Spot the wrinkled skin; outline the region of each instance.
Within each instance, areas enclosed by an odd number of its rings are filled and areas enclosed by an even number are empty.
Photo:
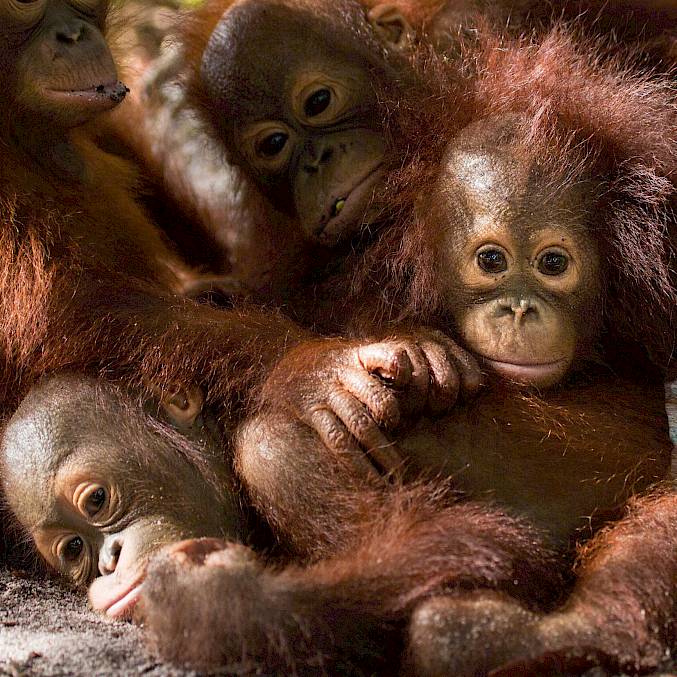
[[[107,7],[105,2],[84,2],[81,10],[64,2],[38,2],[27,3],[4,3],[0,13],[0,29],[9,44],[25,45],[15,66],[14,77],[15,96],[19,115],[34,129],[36,116],[64,128],[76,127],[98,114],[114,108],[125,96],[127,90],[118,80],[116,67],[102,33]],[[0,64],[6,60],[0,56]]]
[[[281,416],[309,427],[335,459],[354,466],[366,475],[378,476],[373,467],[386,474],[399,470],[402,460],[395,446],[373,423],[380,425],[383,431],[394,433],[407,428],[422,414],[438,416],[453,408],[459,398],[467,398],[477,393],[481,385],[482,377],[478,364],[471,356],[439,332],[420,330],[408,340],[404,336],[355,348],[338,341],[325,340],[318,343],[328,348],[329,359],[319,353],[313,343],[302,345],[282,361],[270,375],[262,391],[259,409],[263,418]],[[319,385],[307,378],[297,378],[301,364],[319,378]],[[260,440],[263,449],[267,443],[276,444],[274,437]],[[362,450],[366,451],[371,463],[366,462]]]

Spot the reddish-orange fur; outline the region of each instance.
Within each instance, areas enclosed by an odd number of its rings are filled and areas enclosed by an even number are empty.
[[[251,383],[261,375],[260,366],[280,354],[286,342],[299,337],[290,323],[253,312],[225,313],[187,301],[173,293],[186,271],[133,198],[136,178],[125,163],[99,150],[81,133],[53,128],[51,124],[31,130],[31,153],[12,131],[12,121],[20,109],[12,92],[16,54],[4,53],[0,60],[9,76],[2,83],[4,92],[0,110],[0,251],[3,262],[0,277],[0,353],[2,357],[2,411],[10,412],[30,386],[45,373],[66,369],[84,370],[123,379],[135,387],[174,387],[197,382],[206,385],[209,400],[225,415],[233,415]]]
[[[594,233],[607,264],[605,334],[593,361],[603,362],[598,371],[588,365],[577,387],[564,387],[540,399],[494,389],[466,406],[477,415],[474,430],[511,437],[515,454],[597,454],[610,463],[604,472],[614,473],[613,462],[622,458],[619,479],[640,492],[667,473],[670,449],[663,409],[662,380],[674,368],[675,306],[674,248],[675,106],[668,82],[625,70],[616,64],[598,65],[590,56],[591,46],[578,47],[558,29],[537,45],[489,39],[466,57],[477,72],[471,102],[458,107],[455,75],[448,86],[448,66],[426,62],[432,90],[420,113],[398,122],[420,153],[392,182],[391,199],[395,223],[363,257],[354,257],[355,281],[324,291],[345,323],[361,332],[423,321],[449,327],[438,285],[444,262],[436,232],[434,197],[430,194],[442,152],[464,121],[518,112],[530,122],[523,131],[530,150],[543,158],[555,192],[586,171],[599,181]],[[405,622],[416,603],[460,580],[437,578],[437,567],[424,568],[433,584],[406,578],[421,560],[443,552],[454,526],[439,527],[439,541],[418,549],[417,535],[411,534],[391,570],[389,533],[398,538],[401,515],[389,514],[394,523],[387,533],[371,532],[366,549],[351,545],[375,486],[369,481],[355,478],[350,468],[302,435],[287,447],[240,459],[239,469],[255,503],[282,536],[308,558],[326,557],[306,569],[274,572],[231,564],[188,570],[175,562],[156,570],[145,609],[147,626],[161,652],[201,664],[219,662],[302,674],[318,668],[330,671],[345,662],[367,668],[381,623]],[[557,661],[574,669],[583,653],[595,662],[636,670],[657,666],[674,643],[674,611],[677,598],[674,536],[677,517],[677,501],[669,488],[663,497],[632,500],[632,515],[598,534],[581,557],[573,596],[554,614],[532,613],[507,596],[496,614],[506,622],[501,632],[486,630],[463,594],[440,598],[440,642],[429,641],[434,631],[424,607],[415,613],[408,665],[413,674],[432,661],[443,665],[435,674],[475,674],[478,656],[489,669],[509,660]],[[210,607],[209,630],[199,648],[181,643],[183,618],[191,622],[206,609],[206,597],[225,600]],[[540,486],[547,502],[548,482],[566,483],[574,496],[580,481],[597,481],[574,468],[565,476],[555,475]],[[392,673],[398,661],[386,647],[374,665]],[[482,557],[468,561],[471,587],[493,582],[472,577]],[[286,434],[285,421],[272,418],[270,439]],[[561,618],[566,631],[557,635],[541,625]],[[483,541],[468,524],[461,531],[481,550]],[[498,554],[510,529],[496,528]],[[194,604],[191,597],[204,584],[207,596]],[[402,490],[392,486],[385,495],[396,502]],[[529,602],[544,605],[546,599],[535,591]],[[433,525],[446,514],[444,507],[429,518]],[[458,653],[457,671],[443,666]],[[207,634],[215,627],[226,627],[224,637]],[[441,563],[453,573],[458,564],[454,559]],[[620,518],[627,495],[614,506]],[[346,623],[356,631],[345,636]],[[467,635],[459,633],[467,618]],[[480,610],[487,608],[479,591]]]
[[[284,321],[274,330],[269,319],[255,314],[237,313],[227,314],[186,301],[171,293],[172,255],[125,189],[130,184],[124,167],[90,146],[83,151],[90,177],[86,183],[56,179],[53,184],[40,169],[31,176],[20,171],[27,159],[5,149],[1,157],[4,172],[2,247],[3,258],[1,339],[5,363],[5,401],[10,408],[34,381],[46,372],[64,369],[87,369],[122,377],[139,387],[150,381],[162,387],[197,382],[209,384],[209,400],[221,405],[244,393],[244,387],[262,361],[274,356],[292,334]]]
[[[479,73],[473,91],[460,114],[463,119],[477,120],[517,114],[531,121],[523,131],[524,143],[532,157],[546,158],[541,162],[552,177],[552,190],[586,173],[600,180],[601,185],[593,234],[610,265],[605,283],[608,342],[616,351],[633,345],[648,352],[650,360],[664,372],[675,368],[672,359],[677,318],[674,313],[677,278],[674,265],[677,234],[673,210],[676,203],[677,165],[674,152],[677,142],[677,110],[670,80],[630,71],[624,61],[601,66],[588,56],[595,51],[595,43],[577,44],[558,27],[535,45],[526,40],[511,44],[488,36],[480,50],[469,52]],[[440,296],[441,264],[433,208],[428,215],[400,218],[400,227],[390,228],[367,254],[365,267],[356,267],[355,298],[347,298],[346,307],[366,307],[364,324],[437,320],[445,313]],[[393,181],[392,203],[397,214],[428,196],[420,187],[432,185],[438,168],[435,160],[458,131],[459,119],[444,113],[454,106],[458,86],[452,69],[451,77],[436,70],[434,61],[425,65],[433,83],[443,83],[423,114],[400,124],[410,137],[419,136],[420,160],[413,158]],[[369,290],[369,279],[379,280],[378,296]],[[380,298],[379,304],[369,303],[368,298]]]

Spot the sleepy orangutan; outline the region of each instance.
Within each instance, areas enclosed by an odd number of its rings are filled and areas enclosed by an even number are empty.
[[[175,294],[185,271],[133,199],[134,176],[126,165],[95,147],[81,130],[84,123],[96,124],[97,116],[119,104],[127,89],[117,81],[116,69],[102,33],[107,5],[98,0],[69,3],[62,0],[0,1],[0,184],[0,251],[3,257],[0,278],[0,362],[2,414],[10,413],[33,383],[44,374],[65,369],[83,370],[124,380],[133,387],[169,392],[201,387],[223,424],[236,420],[252,386],[264,379],[268,367],[308,335],[275,313],[250,310],[226,312],[195,304]],[[451,382],[437,382],[434,375],[447,376],[429,364],[415,337],[373,345],[368,341],[314,342],[312,363],[303,364],[298,380],[290,367],[287,371],[289,388],[281,395],[302,418],[316,421],[325,436],[359,439],[381,440],[381,432],[369,412],[385,426],[399,416],[399,394],[387,388],[378,376],[390,376],[405,386],[415,376],[418,381],[410,407],[424,406],[430,386],[442,392]],[[338,396],[342,413],[335,412],[328,400]],[[350,416],[346,429],[340,417]]]
[[[180,18],[179,50],[172,49],[139,80],[147,92],[132,92],[133,103],[129,114],[117,114],[113,125],[120,138],[182,204],[190,204],[196,225],[191,233],[209,231],[199,244],[210,253],[209,241],[217,241],[223,261],[196,259],[220,273],[229,273],[267,299],[286,304],[292,289],[308,295],[311,278],[347,254],[346,241],[370,236],[370,225],[379,211],[371,206],[391,159],[384,130],[385,111],[379,99],[411,85],[404,50],[406,37],[399,13],[366,12],[360,1],[310,2],[255,0],[214,0]],[[187,80],[187,89],[171,80]],[[304,318],[313,324],[312,308]],[[183,245],[194,253],[198,246]],[[177,235],[184,244],[191,238]]]
[[[115,618],[130,615],[141,593],[147,559],[165,544],[187,538],[208,537],[173,546],[173,552],[186,557],[206,557],[224,544],[216,539],[247,540],[234,478],[223,449],[220,430],[197,392],[185,393],[186,407],[164,404],[157,419],[158,405],[147,401],[144,407],[107,383],[72,375],[61,375],[36,385],[8,424],[0,450],[0,465],[6,499],[20,525],[35,543],[47,564],[81,587],[91,583],[89,594],[93,607]],[[550,552],[538,548],[536,531],[519,520],[480,505],[455,504],[441,487],[421,486],[386,497],[381,492],[360,496],[361,518],[343,534],[344,543],[352,545],[348,576],[339,576],[319,565],[315,574],[318,581],[329,575],[337,579],[337,594],[349,593],[357,575],[373,594],[373,613],[379,599],[397,596],[401,610],[393,607],[392,627],[384,629],[383,642],[396,657],[401,620],[415,599],[442,580],[497,586],[525,598],[558,582],[550,567]],[[241,545],[231,547],[225,559],[247,571],[263,567],[253,552]],[[180,624],[204,623],[212,614],[211,600],[205,598],[205,616],[181,617]],[[360,621],[367,608],[346,609],[345,621]],[[380,555],[376,569],[370,549],[378,542]],[[378,576],[379,571],[400,570],[396,579]],[[237,653],[242,637],[236,633],[232,638]],[[311,632],[325,633],[327,629],[319,623]],[[356,629],[348,622],[344,631],[350,636]],[[251,610],[264,620],[265,610]],[[381,661],[379,653],[373,657],[375,666]],[[201,600],[208,590],[197,592]]]
[[[463,495],[509,509],[546,531],[538,549],[551,542],[562,552],[559,567],[568,573],[579,542],[593,537],[581,556],[571,598],[553,612],[552,600],[535,594],[528,610],[508,590],[468,594],[458,582],[431,590],[411,618],[406,666],[412,674],[479,674],[510,661],[561,661],[565,671],[583,663],[635,671],[659,667],[674,645],[676,497],[670,490],[652,495],[650,489],[669,477],[671,450],[664,407],[663,381],[670,366],[675,335],[674,224],[674,96],[666,82],[593,63],[558,31],[541,44],[489,50],[475,87],[476,121],[460,134],[444,115],[447,99],[429,103],[430,134],[418,161],[404,170],[392,198],[411,203],[410,215],[380,238],[352,300],[359,328],[376,319],[392,330],[423,321],[455,335],[484,363],[491,381],[487,389],[440,420],[425,420],[397,441],[407,463],[384,470],[407,477],[430,473],[447,475]],[[163,654],[196,663],[241,660],[264,671],[308,671],[319,664],[330,673],[349,654],[355,662],[376,644],[370,590],[358,576],[350,587],[352,550],[341,537],[359,518],[360,497],[382,489],[386,496],[398,495],[399,485],[383,487],[381,463],[355,464],[326,449],[311,430],[295,421],[264,387],[259,412],[239,430],[235,466],[253,502],[280,537],[306,556],[324,555],[325,559],[303,570],[244,570],[225,554],[191,558],[175,553],[151,568],[142,597],[145,625]],[[347,609],[368,618],[344,644],[341,630]],[[211,599],[228,599],[226,612],[195,597],[202,585]],[[381,597],[376,615],[384,624],[392,620],[393,605]],[[195,618],[200,610],[206,625],[191,624],[190,646],[180,617]],[[258,619],[251,609],[266,609],[272,625]],[[377,570],[380,552],[378,541],[369,547]],[[274,369],[268,385],[285,377]]]
[[[29,531],[46,562],[80,586],[89,584],[97,575],[106,578],[106,601],[98,604],[114,617],[131,608],[143,571],[142,564],[149,553],[165,544],[191,536],[242,538],[244,526],[232,471],[228,467],[215,417],[207,415],[198,392],[183,393],[184,406],[164,402],[157,418],[158,406],[149,401],[144,408],[106,383],[74,375],[61,375],[37,385],[15,413],[5,432],[1,465],[6,503],[16,511],[20,524]]]

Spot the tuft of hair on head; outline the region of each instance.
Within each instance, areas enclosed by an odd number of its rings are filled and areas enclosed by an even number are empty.
[[[607,270],[607,323],[614,337],[646,347],[655,366],[666,369],[675,350],[677,329],[677,230],[675,208],[677,201],[677,102],[670,77],[634,68],[633,54],[605,58],[602,42],[578,38],[572,28],[559,24],[542,38],[528,36],[515,39],[488,29],[480,30],[475,41],[463,45],[460,60],[449,60],[421,47],[417,65],[430,89],[417,108],[405,104],[393,108],[391,129],[410,141],[401,169],[392,172],[384,199],[390,224],[367,254],[364,267],[355,274],[351,293],[358,298],[372,292],[373,280],[379,280],[379,304],[368,304],[358,324],[433,320],[441,305],[435,257],[437,243],[429,223],[435,218],[434,188],[445,150],[467,123],[515,116],[525,121],[516,129],[520,144],[542,165],[552,190],[572,184],[583,176],[593,177],[596,185],[590,208],[596,219],[589,224]]]

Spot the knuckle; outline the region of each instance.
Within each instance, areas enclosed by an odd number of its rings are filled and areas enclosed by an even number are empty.
[[[458,388],[460,378],[457,369],[448,363],[443,365],[442,369],[440,370],[439,377],[440,385],[445,389],[454,390]]]
[[[355,412],[350,416],[351,427],[358,435],[362,436],[366,434],[375,427],[375,424],[370,417],[363,413]]]
[[[349,442],[349,438],[346,432],[342,430],[337,426],[333,425],[326,430],[326,439],[333,448],[342,450],[347,448],[350,446]]]
[[[394,427],[398,425],[400,418],[400,411],[398,401],[389,401],[383,403],[380,412],[380,417],[384,425],[388,427]]]
[[[392,373],[398,373],[406,363],[406,351],[398,348],[398,349],[388,354],[384,362],[384,367]]]
[[[384,424],[391,424],[393,419],[397,417],[399,413],[399,407],[397,398],[395,394],[392,390],[376,380],[372,379],[372,381],[366,385],[362,393],[363,397],[360,398],[369,411],[372,417],[378,422]],[[365,413],[365,418],[371,422],[371,418]]]

